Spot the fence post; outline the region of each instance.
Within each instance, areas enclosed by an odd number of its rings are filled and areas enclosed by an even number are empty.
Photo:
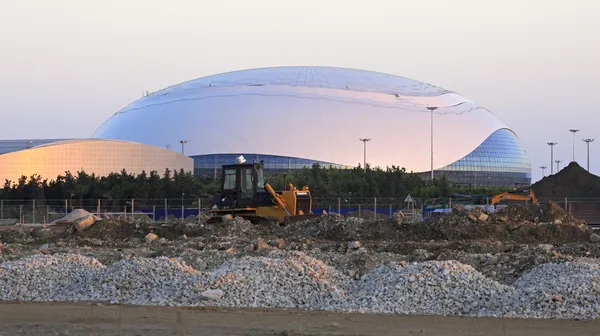
[[[361,213],[361,205],[359,202],[358,207],[358,217],[361,218],[362,218]]]
[[[449,199],[449,208],[452,209],[452,200],[450,196]]]
[[[392,208],[392,204],[390,204],[389,207],[389,216],[392,217],[393,215]]]
[[[329,209],[329,213],[331,213],[331,204],[328,205]]]
[[[341,199],[342,198],[338,197],[338,214],[341,214]]]
[[[46,220],[49,221],[50,221],[49,214],[49,207],[47,204],[46,209]]]
[[[23,204],[19,205],[19,222],[22,223],[23,223],[22,211],[23,209],[22,210],[22,205]]]
[[[4,200],[0,200],[0,219],[4,219]]]
[[[68,214],[68,199],[65,199],[65,215]]]
[[[165,223],[167,222],[167,218],[168,214],[167,209],[167,198],[165,198],[164,201],[164,219]]]
[[[565,197],[564,202],[564,207],[565,211],[568,211],[568,202],[567,197]]]
[[[36,211],[35,207],[36,209],[35,204],[35,199],[33,199],[33,206],[32,219],[32,223],[36,223],[36,217],[35,215]]]
[[[100,209],[101,203],[99,198],[97,201],[97,216],[100,217]]]
[[[131,201],[131,218],[133,222],[134,219],[134,204],[135,200],[133,198]]]
[[[198,217],[200,216],[201,210],[201,198],[198,198]]]
[[[378,198],[374,197],[374,219],[377,220],[377,199]]]
[[[156,206],[154,204],[153,206],[153,218],[152,216],[153,223],[155,223],[155,219],[156,209],[155,210]]]

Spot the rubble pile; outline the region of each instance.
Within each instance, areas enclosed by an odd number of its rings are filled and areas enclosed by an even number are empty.
[[[600,265],[589,262],[548,263],[537,266],[522,276],[512,285],[505,285],[488,278],[470,266],[454,261],[399,262],[378,266],[357,280],[353,280],[332,267],[301,252],[276,251],[265,256],[233,258],[211,271],[200,272],[180,260],[169,258],[128,258],[106,267],[95,259],[73,254],[41,255],[0,263],[0,300],[37,301],[93,301],[145,305],[256,307],[270,307],[403,314],[407,314],[587,319],[600,318]]]
[[[207,278],[204,284],[207,288],[223,290],[224,294],[223,299],[215,304],[219,305],[241,307],[271,307],[317,309],[325,309],[344,301],[344,289],[350,283],[348,278],[322,262],[299,252],[278,252],[269,255],[269,257],[246,257],[227,261],[211,273]]]
[[[362,218],[354,217],[345,217],[339,214],[328,214],[323,216],[304,221],[301,221],[286,227],[283,232],[283,236],[297,239],[308,238],[340,241],[363,240],[361,239],[374,240],[385,240],[395,237],[397,234],[396,226],[392,224],[389,220],[366,220]]]
[[[481,316],[496,316],[502,309],[503,299],[506,295],[511,295],[514,289],[487,278],[470,266],[451,261],[428,261],[426,262],[383,266],[374,269],[357,282],[351,290],[355,299],[353,303],[355,309],[362,312],[408,314],[431,314]]]
[[[566,318],[573,319],[584,318],[588,319],[600,317],[600,265],[584,262],[567,262],[565,263],[546,263],[533,268],[514,283],[516,290],[513,294],[507,298],[508,303],[513,303],[509,310],[505,311],[505,315],[516,317],[539,318]]]
[[[400,238],[406,240],[459,240],[488,239],[526,243],[559,243],[588,241],[591,231],[589,227],[583,222],[570,215],[554,202],[548,202],[545,206],[533,205],[510,205],[492,214],[485,213],[481,208],[477,207],[467,210],[457,206],[448,214],[434,217],[421,222],[401,226]]]

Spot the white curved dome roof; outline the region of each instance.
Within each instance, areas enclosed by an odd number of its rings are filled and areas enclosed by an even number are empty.
[[[298,66],[242,70],[209,76],[178,84],[153,93],[130,104],[107,120],[91,137],[132,141],[159,146],[170,145],[174,150],[182,139],[188,140],[184,154],[191,155],[230,153],[254,153],[298,157],[353,166],[363,161],[363,145],[358,138],[371,138],[367,148],[367,161],[373,166],[401,166],[414,171],[428,171],[430,166],[430,138],[431,116],[427,106],[436,106],[434,122],[434,168],[438,169],[459,160],[473,150],[495,131],[507,127],[487,110],[457,93],[411,79],[377,72],[331,67]]]

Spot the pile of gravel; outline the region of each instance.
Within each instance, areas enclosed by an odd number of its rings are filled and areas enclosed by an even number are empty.
[[[227,261],[207,276],[204,284],[206,288],[223,290],[224,296],[216,305],[243,307],[268,307],[291,308],[320,309],[330,309],[334,306],[338,306],[345,301],[344,290],[350,283],[349,278],[331,267],[316,259],[307,256],[300,252],[278,252],[265,257],[246,257]]]
[[[514,289],[487,278],[470,266],[453,261],[430,261],[410,263],[405,266],[401,264],[386,265],[375,268],[354,284],[351,290],[354,296],[354,300],[349,309],[364,312],[406,314],[420,314],[484,316],[498,316],[503,304],[503,298],[513,293]]]
[[[455,261],[432,261],[383,265],[373,269],[356,281],[324,263],[301,252],[276,250],[265,256],[230,259],[212,271],[200,272],[180,260],[165,257],[124,259],[106,268],[96,259],[73,254],[38,255],[0,264],[0,300],[37,301],[105,301],[117,303],[149,305],[256,307],[292,308],[402,314],[526,317],[531,318],[574,318],[587,319],[600,317],[600,265],[584,262],[546,263],[532,269],[511,286],[503,285],[486,277],[472,267]]]
[[[600,317],[600,265],[586,262],[564,262],[562,263],[547,263],[537,266],[520,277],[514,284],[516,290],[514,295],[506,298],[510,305],[505,305],[511,309],[505,311],[505,316],[535,318],[575,318],[596,319]]]
[[[118,303],[145,305],[187,305],[194,304],[198,299],[198,294],[203,288],[198,286],[198,280],[202,275],[183,261],[176,259],[164,257],[152,258],[135,258],[122,260],[106,268],[103,277],[99,278],[94,288],[95,292],[102,293],[100,300]]]
[[[97,300],[100,293],[92,290],[104,273],[105,267],[96,259],[74,254],[62,254],[60,255],[36,255],[12,261],[5,262],[0,264],[0,299],[10,301],[74,301],[83,300],[90,301]]]

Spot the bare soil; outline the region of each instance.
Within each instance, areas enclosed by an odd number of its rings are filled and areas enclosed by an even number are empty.
[[[245,335],[249,336],[276,335],[421,335],[467,336],[474,335],[531,336],[594,335],[600,334],[600,321],[582,321],[470,318],[430,316],[396,316],[373,314],[354,314],[323,312],[310,312],[293,310],[255,309],[199,309],[83,304],[23,303],[2,303],[0,307],[0,336],[21,334],[26,335],[93,335],[97,336],[120,335],[126,336],[141,335],[147,336],[170,335]]]

